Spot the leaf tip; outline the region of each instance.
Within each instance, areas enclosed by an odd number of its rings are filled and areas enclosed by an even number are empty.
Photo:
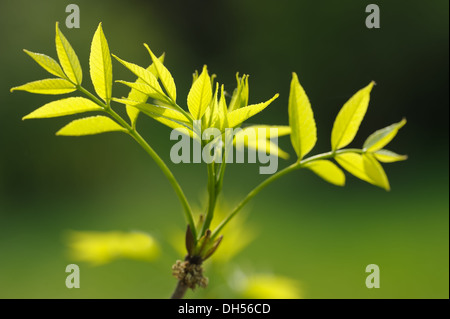
[[[401,124],[400,123],[401,126],[399,127],[403,127],[407,122],[406,118],[404,116],[400,122]]]
[[[112,53],[111,54],[118,62],[122,63],[122,61],[119,57]]]

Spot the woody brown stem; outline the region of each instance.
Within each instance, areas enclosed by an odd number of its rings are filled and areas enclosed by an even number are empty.
[[[171,297],[171,299],[182,299],[184,296],[188,288],[187,284],[186,286],[181,280],[179,281],[178,282],[174,292],[173,293]]]

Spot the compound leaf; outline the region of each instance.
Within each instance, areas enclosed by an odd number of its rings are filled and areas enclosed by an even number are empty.
[[[167,98],[166,97],[160,85],[159,85],[157,77],[150,71],[139,66],[133,63],[127,62],[121,59],[114,55],[112,56],[115,58],[139,78],[143,80],[143,82],[149,86],[156,92],[159,94],[159,99],[165,100]]]
[[[62,33],[59,28],[58,21],[56,24],[56,38],[55,38],[57,54],[61,65],[63,69],[69,80],[78,85],[80,85],[82,81],[82,71],[79,60],[75,52],[72,47],[68,41]]]
[[[265,152],[279,157],[285,159],[289,159],[289,154],[279,148],[277,144],[270,140],[272,138],[278,137],[290,134],[291,130],[290,126],[281,126],[259,125],[253,125],[255,126],[250,126],[238,131],[234,137],[234,144],[238,146],[243,143],[243,145],[250,149],[260,150]]]
[[[367,151],[372,152],[377,151],[381,149],[389,143],[396,135],[400,128],[401,128],[406,124],[406,120],[404,118],[402,121],[393,124],[382,129],[378,130],[369,136],[366,140],[363,147]]]
[[[364,161],[362,155],[357,153],[345,153],[336,155],[335,159],[343,168],[356,177],[366,182],[373,183],[373,182],[367,173],[364,165]]]
[[[148,101],[148,96],[140,91],[136,89],[132,88],[129,93],[127,99],[132,100],[144,103]],[[128,117],[129,117],[133,127],[135,127],[138,115],[139,115],[139,110],[129,105],[126,105],[126,109]],[[150,72],[156,76],[157,76],[157,72],[153,63],[146,69]],[[145,83],[141,78],[137,78],[137,80],[133,83],[137,85],[141,84],[145,84]],[[163,64],[165,56],[164,54],[159,57],[159,59]]]
[[[112,81],[113,81],[111,57],[109,47],[102,28],[102,24],[100,23],[94,35],[91,46],[90,59],[90,73],[92,82],[97,95],[103,99],[108,104],[111,99],[112,91]]]
[[[335,164],[330,161],[326,160],[318,160],[305,164],[305,167],[309,169],[326,181],[332,184],[339,186],[345,186],[345,175],[342,170],[335,165]]]
[[[381,165],[372,154],[365,153],[363,156],[363,161],[365,170],[367,174],[370,178],[372,182],[371,183],[384,189],[389,192],[390,188],[389,181],[383,168]]]
[[[26,50],[23,51],[27,54],[43,68],[50,73],[58,77],[62,78],[66,78],[66,76],[57,61],[56,61],[52,58],[46,55],[38,53],[36,53]]]
[[[54,95],[70,93],[76,91],[76,86],[72,83],[67,80],[63,79],[46,79],[37,81],[30,82],[21,86],[15,87],[11,89],[11,92],[18,90],[30,92],[30,93]]]
[[[98,105],[90,100],[80,97],[71,97],[69,98],[63,99],[55,101],[48,103],[24,117],[23,116],[23,120],[27,119],[50,118],[63,116],[75,114],[92,111],[100,111],[104,109]]]
[[[331,142],[332,150],[336,150],[344,147],[352,142],[366,113],[370,98],[370,93],[375,82],[371,82],[368,86],[360,90],[346,102],[338,114],[334,123],[332,131]]]
[[[228,123],[230,128],[233,128],[239,125],[249,118],[255,115],[263,110],[275,100],[280,95],[276,94],[275,93],[274,97],[267,101],[262,103],[247,106],[233,111],[229,113],[228,114]]]
[[[56,133],[56,135],[63,136],[76,136],[93,135],[108,132],[119,131],[124,132],[128,132],[124,128],[110,118],[103,116],[94,116],[75,120],[68,124]]]
[[[168,95],[174,103],[175,101],[176,103],[176,86],[173,78],[171,74],[168,70],[163,64],[153,53],[150,49],[147,44],[143,44],[147,49],[150,55],[157,73],[157,75],[164,87]]]
[[[243,77],[239,79],[239,75],[237,72],[236,76],[237,86],[233,93],[230,103],[229,108],[229,112],[231,112],[237,109],[244,107],[248,105],[249,90],[248,81],[248,75],[243,75]]]
[[[194,119],[201,119],[205,112],[212,98],[212,93],[211,80],[207,70],[206,64],[202,72],[198,78],[196,79],[191,88],[188,95],[187,101],[189,112],[193,115]]]
[[[396,153],[389,150],[383,149],[381,149],[373,153],[376,159],[381,162],[388,163],[389,163],[406,160],[409,157],[406,155],[402,155],[396,154]]]
[[[317,140],[317,132],[313,112],[308,98],[304,90],[300,84],[296,73],[293,73],[291,84],[288,109],[289,115],[289,121],[291,129],[291,142],[299,160],[301,160],[314,146]]]

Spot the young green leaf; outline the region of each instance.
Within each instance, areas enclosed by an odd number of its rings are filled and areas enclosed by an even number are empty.
[[[390,163],[400,161],[406,160],[409,157],[406,155],[400,155],[393,152],[385,149],[381,149],[373,153],[375,157],[378,161],[386,163]]]
[[[183,123],[187,125],[190,124],[189,119],[182,113],[170,108],[144,103],[137,102],[125,101],[126,104],[138,109],[143,112],[152,117],[157,117],[162,116],[169,119]]]
[[[160,106],[143,103],[137,101],[133,101],[128,99],[121,99],[113,98],[114,101],[120,103],[127,105],[130,108],[132,108],[144,113],[149,116],[163,124],[173,129],[186,128],[192,133],[192,127],[191,120],[187,118],[184,114],[167,106]]]
[[[112,56],[115,58],[122,64],[138,77],[144,81],[144,83],[151,87],[151,89],[155,91],[159,96],[159,98],[157,99],[166,100],[166,96],[162,90],[161,86],[159,85],[158,80],[154,74],[150,71],[139,66],[135,64],[127,62],[121,59],[114,55]]]
[[[103,116],[95,116],[91,117],[75,120],[68,124],[57,132],[56,135],[61,136],[78,136],[93,135],[108,132],[118,131],[122,132],[126,132],[128,131],[110,118]]]
[[[306,164],[303,166],[311,170],[323,179],[328,182],[338,186],[345,186],[345,174],[335,164],[330,161],[326,160],[318,160]]]
[[[251,125],[253,126],[248,126],[244,128],[236,134],[241,134],[241,132],[245,132],[249,130],[254,130],[255,134],[259,137],[266,138],[271,138],[285,136],[291,134],[291,127],[289,126],[275,125]],[[261,133],[265,133],[262,136]],[[274,129],[276,129],[276,131],[273,130]],[[272,129],[272,130],[271,132],[270,129]]]
[[[127,99],[132,100],[144,103],[148,101],[148,96],[140,91],[135,89],[131,89],[129,93]],[[137,119],[139,112],[139,110],[135,108],[128,105],[126,105],[126,108],[127,114],[130,119],[132,126],[135,127]],[[157,76],[157,72],[155,67],[153,63],[146,69],[149,71],[156,76]],[[137,78],[137,79],[134,84],[145,84],[145,83],[141,78]],[[159,59],[163,64],[165,56],[164,54],[159,57]]]
[[[365,153],[364,155],[363,153],[363,161],[365,170],[367,174],[370,178],[373,184],[380,187],[385,189],[386,191],[390,191],[390,187],[389,182],[384,170],[381,165],[375,158],[372,154]]]
[[[58,21],[56,24],[56,38],[55,38],[57,54],[61,65],[63,69],[69,80],[78,85],[80,85],[82,81],[82,70],[77,55],[68,41],[62,33],[59,28]]]
[[[213,126],[219,128],[222,132],[227,126],[228,128],[228,111],[224,93],[224,85],[222,85],[221,88],[221,95],[219,101],[217,112],[218,112],[217,122],[213,124]]]
[[[217,83],[215,92],[213,97],[202,118],[202,126],[207,128],[212,127],[215,122],[217,122],[218,116],[218,110],[219,106],[218,95],[219,83],[218,85]]]
[[[112,93],[112,81],[113,81],[111,57],[109,47],[102,28],[102,24],[100,23],[94,35],[91,46],[90,59],[90,73],[92,82],[97,95],[103,99],[108,105],[110,101]]]
[[[147,49],[150,55],[154,65],[157,72],[157,74],[167,93],[173,102],[176,102],[176,86],[173,78],[171,74],[165,66],[161,62],[153,53],[150,49],[147,44],[143,44]]]
[[[50,118],[63,116],[75,114],[92,111],[100,111],[104,109],[98,105],[90,100],[80,97],[71,97],[69,98],[63,99],[55,101],[48,103],[24,117],[23,116],[23,120],[27,119]]]
[[[250,126],[238,131],[235,135],[234,141],[234,145],[238,146],[242,144],[248,148],[257,150],[266,151],[266,153],[277,156],[284,159],[289,159],[289,154],[279,148],[277,144],[271,141],[270,138],[278,137],[290,134],[291,130],[289,126],[280,126],[258,125],[253,125],[255,126]],[[276,133],[274,136],[274,131]]]
[[[344,147],[352,142],[366,113],[370,98],[370,93],[375,82],[371,82],[368,86],[360,90],[345,103],[337,116],[332,129],[331,142],[332,150],[336,150]]]
[[[228,123],[230,128],[233,128],[239,125],[249,118],[253,116],[262,111],[269,105],[277,98],[278,98],[279,94],[275,94],[271,99],[265,102],[257,104],[247,106],[228,113]]]
[[[231,112],[237,109],[244,107],[248,105],[249,90],[248,81],[248,75],[243,75],[243,77],[239,79],[239,73],[237,73],[236,76],[237,86],[233,93],[230,103],[229,110],[227,111]]]
[[[363,147],[365,151],[372,152],[377,151],[381,149],[391,141],[396,135],[400,128],[401,128],[406,124],[406,120],[404,119],[397,123],[391,125],[382,129],[378,130],[369,136],[366,140]]]
[[[30,82],[21,86],[15,87],[11,89],[11,92],[20,90],[22,91],[26,91],[30,93],[43,94],[56,95],[70,93],[76,91],[76,86],[72,83],[64,79],[45,79],[37,81]]]
[[[345,153],[336,155],[335,159],[343,168],[356,177],[362,180],[373,184],[373,182],[366,172],[362,155],[357,153]]]
[[[291,129],[291,142],[299,160],[300,160],[308,153],[309,153],[314,146],[317,140],[317,135],[316,126],[312,109],[308,98],[304,90],[300,84],[296,73],[293,73],[291,84],[288,109],[289,115],[289,121]]]
[[[256,140],[249,140],[251,141],[244,140],[244,144],[247,148],[251,149],[255,149],[257,151],[265,151],[267,155],[268,154],[279,157],[286,160],[289,159],[290,155],[286,152],[281,149],[277,144],[268,139],[262,138],[260,138]]]
[[[35,53],[24,49],[25,54],[26,53],[36,62],[43,68],[50,73],[58,77],[62,78],[66,78],[66,76],[61,68],[61,66],[52,58],[46,55],[38,53]]]
[[[136,81],[137,82],[130,82],[119,80],[115,82],[123,84],[131,88],[132,90],[137,91],[145,95],[145,99],[146,101],[149,97],[155,99],[159,99],[161,96],[159,92],[155,91],[152,87],[145,83]]]
[[[189,111],[196,120],[201,119],[205,112],[212,98],[212,90],[210,77],[207,70],[205,65],[202,72],[198,78],[193,84],[189,92],[187,100]]]

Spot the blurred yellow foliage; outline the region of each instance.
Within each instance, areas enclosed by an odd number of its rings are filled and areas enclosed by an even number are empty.
[[[299,299],[303,297],[298,281],[285,277],[268,274],[254,274],[256,275],[251,275],[241,282],[240,293],[244,298],[253,299]]]
[[[143,232],[128,232],[130,233],[116,231],[106,232],[79,231],[69,233],[68,243],[71,258],[77,261],[84,261],[89,262],[94,265],[101,265],[112,261],[119,258],[127,258],[147,261],[151,261],[158,257],[159,253],[159,245],[153,237]]]

